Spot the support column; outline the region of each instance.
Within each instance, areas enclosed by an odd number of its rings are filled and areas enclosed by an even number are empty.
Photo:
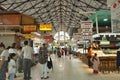
[[[96,33],[98,34],[99,33],[98,22],[98,16],[96,14]]]

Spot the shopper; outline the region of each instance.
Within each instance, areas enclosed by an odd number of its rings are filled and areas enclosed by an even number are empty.
[[[13,43],[11,47],[9,49],[9,54],[12,53],[18,54],[17,53],[17,47],[16,49],[17,45],[16,43]]]
[[[100,62],[98,56],[97,58],[97,54],[95,53],[91,60],[93,64],[93,72],[94,74],[98,74],[98,67]]]
[[[58,58],[61,58],[61,48],[58,47],[57,52],[57,54]]]
[[[92,68],[92,63],[90,59],[91,59],[93,52],[92,47],[89,47],[88,52],[87,59],[88,57],[88,64],[89,68]]]
[[[24,41],[24,45],[25,45],[22,49],[23,55],[24,69],[24,79],[26,80],[30,80],[31,78],[31,60],[33,57],[33,51],[34,53],[32,46],[31,48],[28,44],[28,41]]]
[[[23,72],[23,58],[22,51],[22,47],[19,47],[17,51],[18,57],[18,72],[21,73]]]
[[[69,53],[69,59],[73,58],[72,57],[72,49],[70,45],[69,47],[69,51],[68,49]]]
[[[65,57],[67,54],[67,47],[65,47],[64,51],[65,49]]]
[[[41,65],[41,79],[46,79],[50,77],[47,75],[47,68],[48,54],[48,50],[46,44],[44,42],[43,47],[40,47],[39,54],[39,62]]]
[[[9,56],[8,50],[6,50],[4,45],[0,45],[0,52],[1,50],[0,59],[0,80],[6,80],[6,75],[7,65],[8,61],[7,63],[8,60],[8,56]]]
[[[8,65],[9,78],[10,80],[14,80],[14,77],[16,73],[16,68],[17,68],[16,64],[17,56],[15,53],[11,53],[10,57],[9,60],[10,58]]]
[[[37,64],[38,62],[38,58],[39,50],[38,46],[35,46],[34,49],[34,63]]]

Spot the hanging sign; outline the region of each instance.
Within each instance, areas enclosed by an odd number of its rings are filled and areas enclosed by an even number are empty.
[[[51,43],[53,40],[53,36],[51,35],[46,35],[48,36],[43,36],[43,38],[44,38],[46,42]]]
[[[22,35],[26,38],[35,38],[37,36],[34,34],[24,34]]]
[[[52,25],[50,24],[40,24],[39,30],[44,31],[51,31],[52,29]]]
[[[36,32],[36,25],[24,25],[23,30],[25,32]]]
[[[81,21],[81,28],[93,28],[93,22],[89,21]]]

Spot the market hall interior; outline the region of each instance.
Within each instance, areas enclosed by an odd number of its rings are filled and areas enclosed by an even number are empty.
[[[39,60],[38,61],[38,56],[40,52],[41,47],[43,47],[43,44],[46,44],[47,50],[53,61],[53,71],[49,71],[48,76],[49,76],[48,80],[60,80],[58,79],[67,80],[109,80],[107,79],[114,80],[119,80],[120,55],[120,13],[119,15],[120,7],[120,0],[0,0],[0,78],[6,76],[1,74],[5,72],[3,68],[6,67],[1,68],[4,63],[8,61],[8,56],[12,57],[6,53],[17,53],[19,56],[18,60],[19,64],[17,62],[16,64],[20,66],[22,58],[26,56],[21,53],[21,49],[25,46],[24,42],[28,41],[30,47],[32,47],[30,51],[33,49],[33,53],[34,58],[32,60],[32,74],[30,78],[33,80],[40,80],[42,79],[40,75],[41,69],[41,64],[38,64]],[[21,80],[25,77],[22,69],[18,70],[15,76],[14,80]],[[9,74],[7,72],[6,79],[9,79]],[[15,51],[9,52],[11,48]],[[7,70],[9,72],[9,66]],[[23,65],[20,67],[23,68]],[[16,54],[11,54],[14,55]]]

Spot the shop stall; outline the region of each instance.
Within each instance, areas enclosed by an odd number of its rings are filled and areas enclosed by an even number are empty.
[[[22,35],[23,33],[23,25],[35,24],[34,19],[31,17],[27,16],[23,14],[21,14],[17,12],[13,11],[9,11],[5,10],[6,11],[0,11],[0,41],[4,43],[6,47],[9,46],[13,45],[11,44],[13,43],[17,43],[18,47],[19,45],[20,47],[21,41],[25,40],[24,36]]]

